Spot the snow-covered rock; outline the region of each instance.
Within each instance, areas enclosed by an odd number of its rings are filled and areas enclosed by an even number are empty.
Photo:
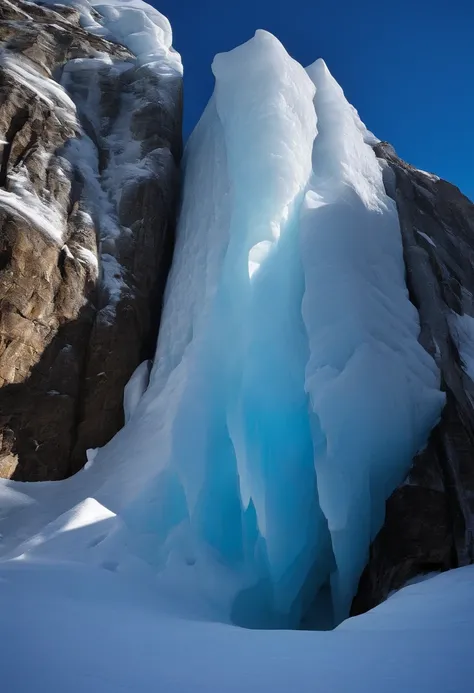
[[[63,478],[85,464],[85,450],[105,444],[123,424],[122,401],[124,387],[139,362],[153,353],[164,286],[171,256],[181,142],[181,61],[171,44],[171,31],[167,18],[139,0],[117,3],[78,1],[41,4],[0,0],[0,34],[0,237],[0,475],[26,480]]]

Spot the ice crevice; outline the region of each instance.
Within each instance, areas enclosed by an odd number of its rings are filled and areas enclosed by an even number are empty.
[[[383,522],[385,500],[405,475],[439,417],[444,401],[436,365],[419,343],[418,313],[408,299],[397,211],[385,193],[381,168],[370,145],[375,141],[321,60],[305,71],[270,33],[259,31],[251,41],[214,59],[215,92],[188,143],[184,160],[184,187],[173,264],[168,282],[155,360],[148,379],[148,365],[137,372],[126,392],[127,424],[108,445],[93,454],[87,469],[63,484],[54,504],[56,517],[90,497],[107,510],[107,525],[114,524],[113,547],[106,560],[124,570],[142,560],[157,575],[161,589],[181,602],[199,603],[205,618],[257,627],[332,627],[346,617],[373,538]],[[21,505],[26,527],[41,505],[43,523],[53,522],[53,511],[44,509],[55,491],[50,487],[32,493],[36,507]],[[134,561],[122,559],[117,547],[126,546]]]

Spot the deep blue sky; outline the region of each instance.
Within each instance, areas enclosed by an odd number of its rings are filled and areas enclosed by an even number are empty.
[[[458,185],[464,193],[474,199],[474,0],[289,0],[153,0],[153,4],[170,19],[174,33],[174,45],[183,57],[185,73],[185,135],[192,130],[211,94],[213,86],[211,63],[215,53],[229,50],[250,38],[258,27],[267,29],[278,37],[292,56],[306,66],[321,56],[369,128],[379,137],[390,141],[401,156],[417,167],[432,171]]]

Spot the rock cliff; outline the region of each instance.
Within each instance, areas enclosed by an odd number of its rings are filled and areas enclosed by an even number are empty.
[[[137,365],[153,353],[163,292],[172,252],[176,200],[179,186],[178,166],[181,153],[181,78],[179,57],[166,42],[140,58],[119,42],[120,18],[110,13],[106,30],[102,16],[85,2],[75,7],[18,1],[0,0],[0,475],[20,480],[62,479],[80,469],[86,460],[85,450],[105,444],[123,424],[123,389]],[[166,33],[154,16],[130,10],[125,20],[133,28],[136,23],[138,40],[148,31]]]

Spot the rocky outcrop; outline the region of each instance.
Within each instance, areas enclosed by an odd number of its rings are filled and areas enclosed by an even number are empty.
[[[28,2],[0,0],[0,476],[23,480],[60,479],[73,473],[85,463],[85,450],[105,444],[123,424],[123,389],[136,366],[152,354],[164,287],[171,256],[181,150],[181,76],[136,59],[127,48],[82,29],[78,10],[60,5],[45,6]]]
[[[446,404],[440,423],[433,431],[427,446],[415,459],[407,479],[387,500],[385,524],[372,545],[368,565],[361,578],[358,592],[353,603],[353,615],[366,611],[385,599],[391,591],[400,587],[410,579],[421,574],[463,566],[474,561],[474,382],[474,362],[470,363],[469,342],[474,346],[474,333],[471,322],[474,310],[474,206],[456,187],[434,176],[415,169],[399,159],[390,145],[381,142],[374,150],[384,163],[386,192],[396,200],[399,215],[410,298],[419,311],[421,329],[420,342],[436,361],[440,369],[443,389],[446,393]]]

